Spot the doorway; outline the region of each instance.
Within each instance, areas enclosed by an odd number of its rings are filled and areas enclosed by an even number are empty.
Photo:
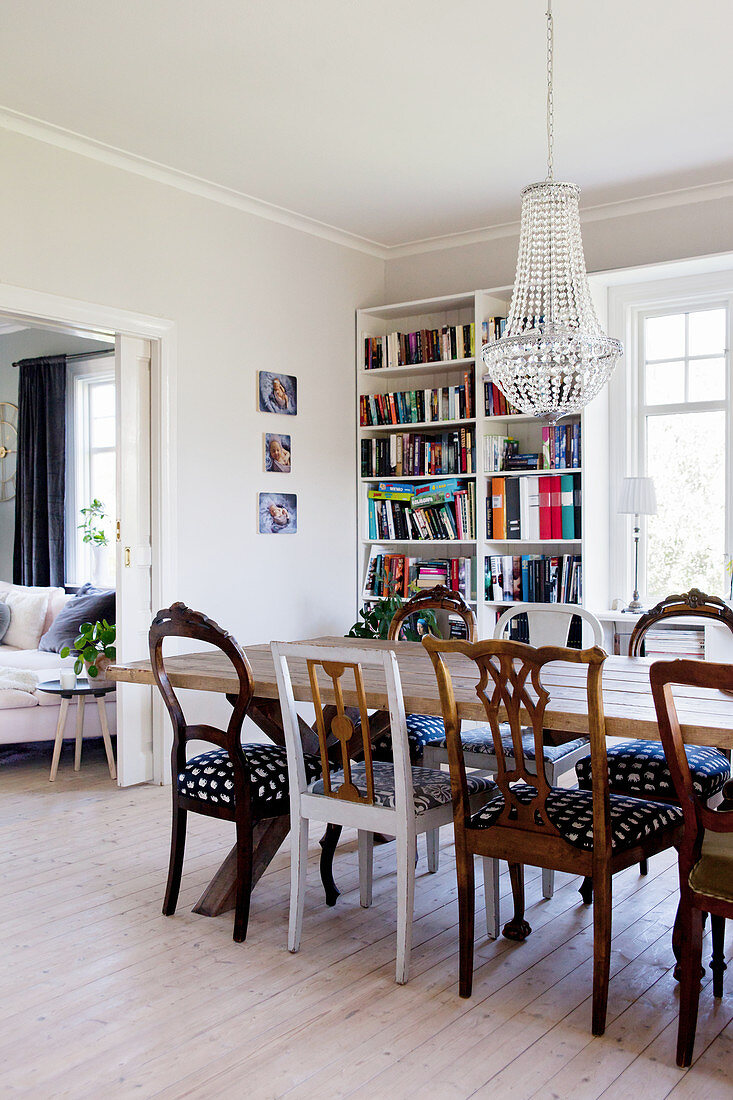
[[[103,532],[107,545],[101,559],[85,559],[84,544],[71,551],[69,578],[97,568],[100,582],[113,576],[117,599],[117,659],[124,662],[147,657],[147,632],[153,609],[171,602],[175,595],[175,485],[174,328],[171,322],[17,288],[0,287],[0,325],[43,331],[58,341],[92,341],[87,351],[100,353],[73,370],[71,389],[77,391],[71,431],[77,453],[84,455],[85,470],[75,470],[67,522],[72,524],[81,510],[77,505],[92,493],[87,508],[95,502],[94,485],[105,483],[110,497],[110,471],[114,468],[114,516],[107,512],[95,529]],[[151,690],[131,685],[117,686],[118,784],[126,786],[148,781],[164,782],[168,776],[163,751],[163,712]]]

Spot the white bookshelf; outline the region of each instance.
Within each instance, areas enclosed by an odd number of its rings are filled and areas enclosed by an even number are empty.
[[[581,428],[581,466],[572,468],[518,471],[485,471],[484,466],[484,435],[508,435],[520,440],[520,451],[542,451],[542,424],[530,416],[514,414],[490,417],[484,415],[484,370],[480,355],[482,322],[508,313],[512,288],[500,288],[362,309],[357,312],[356,383],[358,539],[357,544],[358,593],[360,606],[366,601],[365,582],[370,555],[375,549],[424,558],[471,557],[479,636],[490,636],[501,602],[484,599],[485,558],[489,555],[545,554],[551,556],[567,553],[582,555],[582,603],[592,609],[608,606],[608,543],[609,539],[608,476],[608,399],[605,391],[579,417]],[[444,479],[451,475],[476,485],[476,538],[471,540],[389,540],[369,538],[367,492],[379,481],[425,482]],[[486,498],[492,476],[521,478],[528,475],[572,474],[580,477],[582,530],[580,538],[545,540],[486,540]],[[363,438],[389,437],[396,432],[438,433],[466,427],[475,431],[475,473],[448,475],[361,475],[361,442]],[[457,385],[467,372],[473,381],[476,413],[469,419],[366,427],[360,425],[360,396]],[[475,326],[475,358],[364,370],[364,339],[370,337],[471,323]]]

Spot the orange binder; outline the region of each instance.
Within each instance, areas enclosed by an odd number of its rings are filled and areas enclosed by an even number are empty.
[[[494,477],[492,481],[492,538],[495,540],[501,540],[506,539],[506,509],[505,486],[505,479],[501,477]]]

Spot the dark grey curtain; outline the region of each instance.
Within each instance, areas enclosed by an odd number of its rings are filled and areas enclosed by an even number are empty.
[[[13,581],[21,585],[63,586],[65,580],[64,557],[64,512],[66,447],[66,356],[55,356],[19,361],[18,440]]]

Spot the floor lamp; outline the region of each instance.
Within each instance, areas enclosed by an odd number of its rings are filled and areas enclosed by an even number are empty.
[[[649,477],[626,477],[623,482],[618,509],[618,514],[629,514],[634,515],[634,588],[632,600],[624,610],[633,613],[640,613],[644,608],[639,600],[638,579],[638,566],[640,523],[640,516],[656,515],[657,511],[656,497],[653,479]]]

